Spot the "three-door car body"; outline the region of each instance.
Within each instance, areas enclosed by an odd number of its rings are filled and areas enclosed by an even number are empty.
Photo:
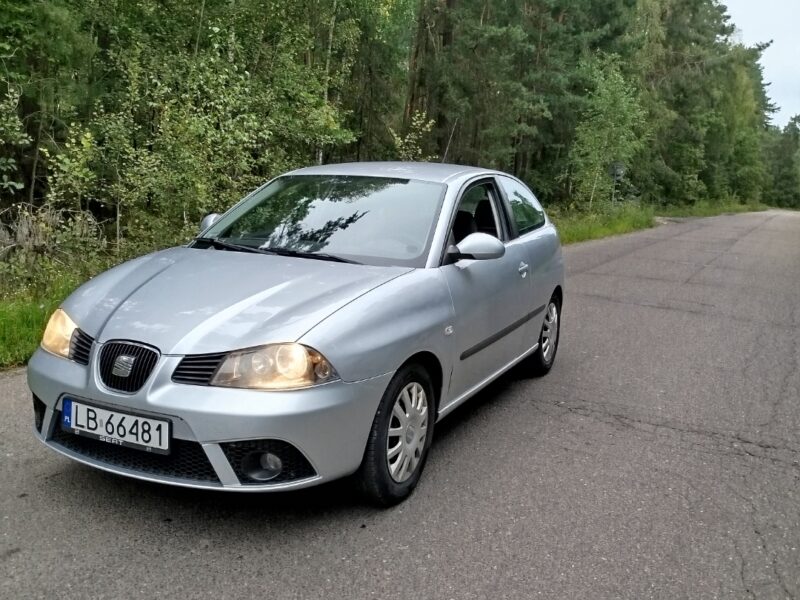
[[[424,431],[499,375],[535,354],[548,367],[555,355],[564,273],[558,234],[532,192],[517,179],[498,171],[442,164],[389,162],[332,165],[299,169],[268,182],[217,219],[187,246],[159,251],[122,264],[90,280],[71,295],[51,319],[41,346],[29,362],[28,381],[33,394],[36,436],[48,447],[78,462],[121,475],[188,487],[243,491],[267,491],[300,488],[352,474],[363,468],[372,435],[379,441],[374,473],[388,469],[395,486],[409,479],[429,441]],[[398,400],[389,397],[383,432],[377,430],[382,403],[390,388]],[[411,374],[392,388],[393,377],[412,364]]]

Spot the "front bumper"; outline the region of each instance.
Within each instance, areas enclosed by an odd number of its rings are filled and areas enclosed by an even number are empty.
[[[391,377],[391,373],[355,383],[335,382],[304,390],[269,392],[176,384],[170,378],[181,357],[163,356],[143,388],[133,395],[108,390],[100,380],[95,359],[102,345],[95,342],[88,367],[54,356],[40,349],[33,356],[28,366],[28,383],[39,404],[36,435],[47,446],[77,461],[107,471],[140,479],[188,487],[243,491],[268,491],[301,488],[349,475],[359,467],[379,401]],[[159,458],[143,451],[117,447],[64,433],[59,429],[62,400],[67,396],[120,411],[171,420],[175,452],[171,458]],[[298,477],[270,483],[258,483],[242,478],[237,460],[242,448],[248,446],[295,449],[292,460],[298,465],[306,461],[310,469],[297,469]]]

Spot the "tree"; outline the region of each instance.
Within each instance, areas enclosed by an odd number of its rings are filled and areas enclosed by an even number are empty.
[[[765,197],[766,201],[776,206],[795,208],[800,208],[800,115],[794,116],[782,131],[776,128],[771,128],[766,135],[766,142],[771,184],[768,188]]]
[[[577,128],[575,142],[569,155],[575,189],[574,196],[580,203],[587,203],[590,210],[596,198],[607,199],[611,197],[616,180],[609,176],[609,167],[616,163],[631,168],[631,162],[643,145],[647,132],[645,126],[645,114],[633,86],[626,81],[620,70],[617,56],[599,57],[584,66],[590,73],[589,78],[593,83],[593,89],[588,95],[587,107]]]

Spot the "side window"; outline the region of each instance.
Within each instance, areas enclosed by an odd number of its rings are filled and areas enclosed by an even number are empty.
[[[448,245],[458,243],[471,233],[480,232],[488,234],[501,239],[496,208],[498,198],[494,186],[487,182],[475,185],[468,189],[463,195],[460,201],[449,240]]]
[[[544,212],[535,197],[527,188],[516,181],[506,177],[499,177],[502,186],[508,198],[512,210],[513,218],[516,223],[519,234],[522,235],[535,229],[541,226],[545,223],[545,217]]]

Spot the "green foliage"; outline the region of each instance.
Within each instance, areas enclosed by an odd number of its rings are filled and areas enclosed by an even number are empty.
[[[800,208],[800,116],[795,116],[782,131],[772,127],[765,133],[765,144],[767,148],[767,157],[770,171],[769,184],[765,192],[765,201],[775,206],[794,208]]]
[[[429,120],[424,113],[417,111],[412,117],[408,130],[404,136],[400,136],[392,129],[390,129],[394,144],[397,159],[404,161],[430,161],[436,157],[430,156],[426,156],[423,149],[425,139],[432,130],[435,124],[435,120]]]
[[[14,155],[16,150],[24,148],[32,141],[25,131],[23,125],[18,116],[18,108],[20,96],[20,91],[13,84],[6,82],[7,87],[5,95],[0,101],[0,147],[2,151],[0,158],[0,198],[23,189],[24,185],[18,178],[19,174],[17,160]]]
[[[645,113],[640,104],[635,89],[625,79],[618,65],[618,56],[607,57],[601,57],[584,64],[593,88],[588,94],[585,111],[576,129],[574,142],[570,154],[574,187],[573,197],[581,204],[587,204],[590,211],[596,198],[605,201],[612,199],[612,188],[617,184],[609,174],[609,168],[617,162],[627,169],[633,158],[643,146],[646,134]]]
[[[17,204],[0,214],[6,224],[0,226],[0,294],[7,298],[47,296],[53,281],[69,280],[77,284],[109,266],[111,259],[105,251],[105,243],[101,227],[90,212],[55,208],[50,203],[37,208],[24,204]]]
[[[250,189],[279,172],[310,162],[394,158],[434,158],[506,169],[528,181],[547,204],[589,206],[610,196],[611,179],[604,175],[610,162],[624,162],[630,175],[620,191],[656,204],[691,203],[731,197],[757,199],[762,190],[773,190],[776,173],[764,155],[776,149],[780,135],[766,127],[771,108],[757,61],[764,47],[744,48],[730,41],[733,27],[717,0],[617,0],[600,4],[584,0],[512,0],[495,4],[480,0],[204,0],[198,4],[174,0],[41,0],[29,3],[0,0],[0,55],[5,69],[0,124],[4,135],[0,163],[4,208],[18,201],[91,211],[103,226],[117,256],[183,241],[204,213],[225,208]],[[781,186],[794,188],[784,167]],[[4,139],[13,130],[25,137]]]

